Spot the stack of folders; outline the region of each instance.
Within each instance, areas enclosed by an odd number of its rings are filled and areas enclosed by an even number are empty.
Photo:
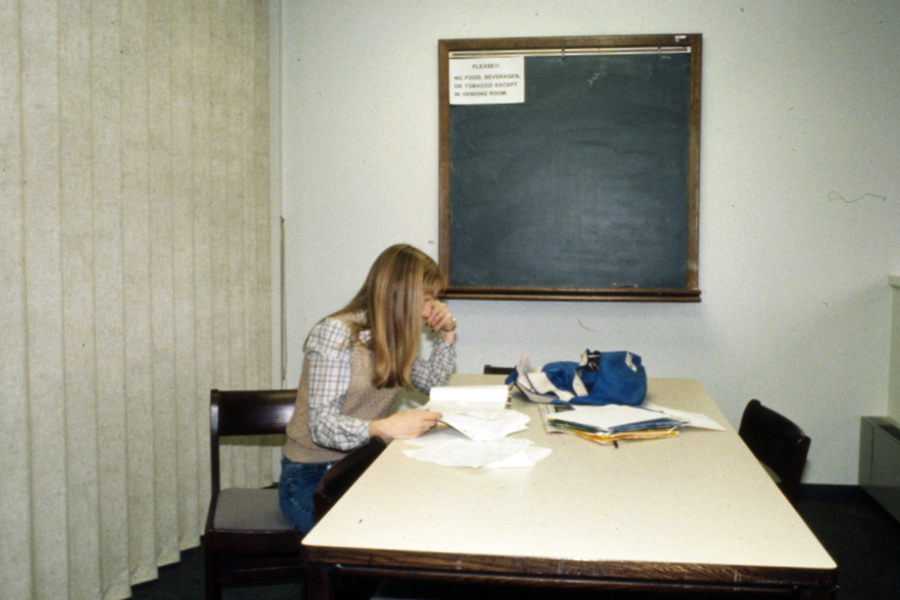
[[[612,404],[599,406],[591,405],[569,405],[548,404],[540,406],[548,429],[566,432],[603,444],[617,444],[621,441],[667,438],[677,436],[680,427],[689,426],[713,429],[722,429],[719,425],[710,421],[702,415],[669,410],[655,405],[643,406],[633,406]]]

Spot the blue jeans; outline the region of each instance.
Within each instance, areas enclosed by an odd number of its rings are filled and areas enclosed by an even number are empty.
[[[279,483],[279,498],[282,511],[287,519],[295,529],[304,532],[309,532],[316,523],[316,518],[313,500],[313,494],[316,490],[323,475],[336,461],[320,463],[296,463],[282,457],[282,470]]]

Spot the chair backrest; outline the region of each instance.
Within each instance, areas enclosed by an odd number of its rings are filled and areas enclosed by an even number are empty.
[[[318,488],[313,497],[317,520],[322,518],[382,452],[386,447],[385,441],[373,436],[367,443],[351,451],[328,470],[322,478]]]
[[[795,423],[779,413],[762,405],[759,400],[753,399],[748,404],[743,414],[738,433],[759,461],[765,465],[776,476],[776,480],[786,497],[793,503],[797,500],[800,487],[800,482],[806,461],[811,440]]]
[[[220,491],[219,469],[219,441],[221,437],[250,435],[283,434],[294,411],[297,389],[275,390],[221,391],[214,388],[211,392],[210,417],[210,434],[212,478],[212,491],[214,495]]]
[[[484,365],[483,374],[487,375],[494,374],[498,374],[507,375],[511,373],[515,369],[511,367],[502,367],[494,366],[486,364]]]

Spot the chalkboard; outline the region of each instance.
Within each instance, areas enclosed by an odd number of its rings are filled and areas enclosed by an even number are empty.
[[[441,127],[440,263],[450,279],[447,297],[467,298],[698,301],[698,237],[700,34],[672,36],[634,36],[473,40],[443,40],[439,43]],[[523,56],[521,70],[487,80],[479,74],[450,77],[458,59],[477,69],[494,67],[498,57]],[[519,85],[525,98],[509,103],[480,103],[489,94],[502,95]],[[467,104],[454,104],[464,90],[483,97]]]

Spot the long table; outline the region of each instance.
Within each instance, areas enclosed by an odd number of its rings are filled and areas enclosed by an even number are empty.
[[[440,581],[645,591],[677,591],[707,593],[773,593],[808,599],[834,598],[837,566],[739,437],[697,380],[688,379],[650,379],[647,399],[663,406],[707,414],[727,431],[684,429],[674,438],[620,443],[618,447],[601,445],[567,434],[546,434],[536,406],[514,396],[513,407],[532,416],[528,430],[517,434],[553,451],[531,468],[482,469],[452,468],[412,459],[401,453],[407,443],[395,441],[304,539],[304,553],[308,562],[307,597],[314,600],[334,598],[336,575],[348,574]],[[502,376],[453,376],[452,385],[476,385],[502,382]]]

